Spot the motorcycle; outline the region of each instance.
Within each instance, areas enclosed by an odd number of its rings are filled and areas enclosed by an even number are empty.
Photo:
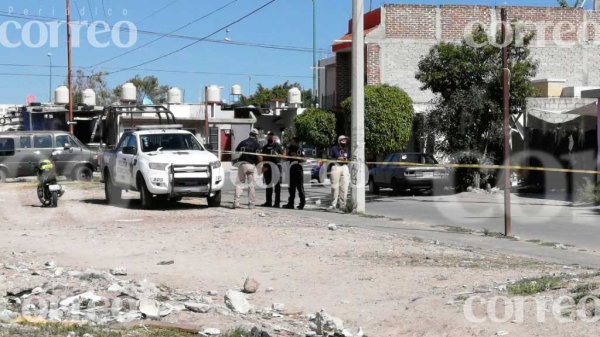
[[[37,191],[37,195],[43,207],[58,207],[58,200],[65,192],[62,186],[56,182],[57,180],[53,162],[50,160],[43,160],[36,169],[38,182]]]

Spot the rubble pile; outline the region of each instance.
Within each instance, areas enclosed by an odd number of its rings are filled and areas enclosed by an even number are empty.
[[[342,321],[329,315],[324,310],[312,316],[286,312],[284,303],[275,303],[269,308],[255,309],[248,294],[254,292],[253,296],[257,296],[258,282],[249,278],[239,290],[229,290],[222,296],[215,290],[204,292],[197,291],[186,292],[155,284],[146,280],[139,281],[126,279],[127,271],[123,266],[107,271],[102,271],[90,269],[83,271],[74,270],[57,266],[53,261],[42,264],[30,264],[21,262],[16,264],[4,264],[0,270],[0,324],[12,324],[20,317],[34,317],[53,322],[79,322],[92,325],[108,326],[146,320],[194,323],[194,318],[201,322],[196,315],[206,315],[209,320],[218,322],[220,317],[237,324],[231,327],[245,326],[252,330],[255,335],[264,337],[281,335],[294,336],[362,336],[362,331],[352,334],[349,329],[344,329]],[[214,327],[206,327],[199,331],[199,335],[220,335],[220,330]]]

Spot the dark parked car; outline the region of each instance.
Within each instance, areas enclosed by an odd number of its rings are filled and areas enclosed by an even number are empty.
[[[311,180],[316,180],[320,183],[324,183],[325,179],[329,179],[332,167],[335,165],[335,162],[332,162],[320,160],[311,168]],[[325,170],[324,165],[327,164],[327,166]]]
[[[427,189],[431,190],[447,186],[449,179],[449,170],[444,167],[438,166],[438,163],[432,155],[423,153],[393,153],[386,156],[383,164],[379,164],[369,171],[369,192],[377,194],[380,187],[388,187],[393,189],[397,194],[404,190],[423,189]]]
[[[4,182],[6,178],[12,178],[35,175],[35,167],[42,159],[49,159],[54,151],[60,150],[55,158],[56,169],[58,174],[74,180],[88,181],[92,179],[92,174],[97,168],[97,153],[89,149],[76,138],[63,131],[36,131],[32,132],[0,132],[0,182]]]

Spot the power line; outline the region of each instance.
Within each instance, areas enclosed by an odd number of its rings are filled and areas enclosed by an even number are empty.
[[[103,11],[104,16],[105,20],[108,20],[107,15],[107,13],[104,0],[101,0]]]
[[[214,14],[226,8],[239,0],[234,0],[202,16],[193,20],[178,28],[166,34],[164,34],[155,39],[152,40],[142,45],[132,49],[130,49],[125,52],[89,67],[90,68],[96,67],[103,64],[107,63],[116,59],[134,52],[147,46],[166,37],[167,35],[175,33]]]
[[[179,0],[174,0],[172,1],[166,5],[156,10],[149,15],[138,21],[138,23],[142,23],[144,21],[157,14],[163,10],[169,7],[178,1]]]
[[[202,75],[214,75],[237,76],[271,77],[278,77],[285,78],[283,77],[296,78],[312,78],[312,76],[300,75],[272,74],[248,73],[222,72],[199,71],[181,70],[160,69],[138,68],[136,69],[130,69],[131,71],[150,72],[175,73],[177,74]],[[0,66],[11,67],[34,68],[48,68],[50,65],[36,64],[27,64],[5,63],[0,63]],[[52,68],[66,68],[66,66],[62,65],[53,65]],[[118,70],[124,70],[117,68],[107,68],[107,70],[113,69]],[[60,75],[52,75],[55,76],[62,76]],[[50,76],[47,73],[46,76]]]
[[[74,5],[75,5],[78,16],[80,21],[81,21],[81,15],[78,3],[78,1],[74,1]]]
[[[137,65],[126,68],[115,72],[109,73],[109,75],[132,69],[137,68],[144,65],[152,63],[158,60],[162,59],[180,52],[190,47],[195,45],[204,40],[235,24],[240,22],[258,12],[268,6],[277,1],[278,0],[271,0],[247,14],[222,27],[207,35],[203,38],[197,41],[195,41],[182,47],[168,53],[162,55],[155,58],[141,63]]]
[[[167,34],[144,30],[135,30],[139,33],[149,35],[156,35],[171,38],[184,39],[196,41],[234,45],[277,50],[303,52],[308,52],[312,53],[312,48],[306,47],[301,47],[285,45],[266,44],[240,41],[226,41],[214,39],[208,39],[185,35]],[[65,21],[54,17],[38,16],[28,16],[1,11],[0,12],[0,17],[8,17],[20,19],[27,19],[36,18],[48,22],[59,22],[64,23]],[[324,54],[329,54],[331,50],[325,49],[318,49],[317,52]],[[79,22],[71,22],[75,25],[89,26],[89,23]],[[130,29],[126,27],[121,27],[120,31],[129,33]],[[113,27],[109,25],[109,29]]]
[[[92,8],[90,0],[87,0],[89,8],[90,14],[93,22],[94,21],[95,21]]]

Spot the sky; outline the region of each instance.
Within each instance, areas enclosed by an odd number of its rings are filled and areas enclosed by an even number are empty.
[[[229,99],[230,86],[240,84],[244,94],[253,93],[258,83],[268,87],[287,81],[300,83],[306,90],[312,88],[312,0],[71,0],[72,20],[87,24],[77,24],[80,30],[80,45],[73,48],[73,70],[82,69],[87,73],[101,71],[110,73],[106,78],[110,87],[118,86],[136,75],[156,75],[162,84],[177,87],[183,90],[186,102],[200,102],[204,86],[213,84],[223,87],[223,99]],[[54,20],[65,20],[65,0],[0,0],[0,104],[23,104],[27,96],[35,96],[38,101],[48,101],[49,89],[65,83],[67,70],[66,25],[50,24]],[[352,0],[315,0],[317,4],[317,46],[320,58],[331,56],[331,42],[346,33],[348,20],[352,13]],[[557,0],[408,0],[372,0],[373,9],[385,3],[440,4],[462,4],[556,6]],[[127,22],[139,31],[136,39],[129,40],[127,25],[102,34],[102,24],[96,26],[98,45],[87,35],[92,31],[89,22],[104,21],[113,28],[121,22]],[[286,50],[243,45],[238,44],[285,46]],[[185,26],[174,34],[180,37],[163,36]],[[586,0],[586,8],[590,8],[593,0]],[[367,11],[371,5],[369,0],[364,0]],[[48,36],[40,36],[41,31],[48,31]],[[50,88],[50,69],[53,74]],[[214,42],[200,40],[206,37]]]

